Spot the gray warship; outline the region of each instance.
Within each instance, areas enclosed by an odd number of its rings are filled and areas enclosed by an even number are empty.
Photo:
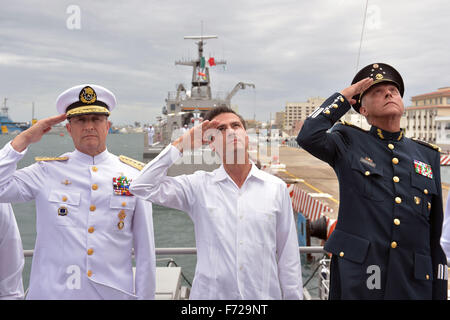
[[[210,110],[216,107],[223,106],[231,107],[231,99],[239,90],[249,87],[255,88],[254,84],[250,83],[238,82],[230,92],[226,94],[217,94],[213,97],[211,87],[211,83],[209,67],[216,65],[226,65],[226,60],[215,60],[212,58],[206,59],[203,53],[203,48],[207,39],[218,39],[216,35],[200,36],[185,36],[184,39],[193,40],[197,40],[198,54],[198,59],[175,61],[175,65],[182,65],[192,67],[192,78],[190,91],[188,91],[183,84],[178,84],[176,92],[169,92],[162,111],[162,115],[157,118],[157,122],[154,127],[155,132],[153,143],[149,146],[147,135],[145,137],[145,143],[143,155],[144,162],[150,161],[158,155],[166,146],[177,138],[183,133],[184,127],[191,127],[201,122],[205,114]],[[220,165],[217,156],[206,146],[191,152],[184,152],[182,157],[177,164],[171,167],[168,172],[168,175],[173,176],[181,174],[189,174],[199,170],[211,171],[215,169]]]

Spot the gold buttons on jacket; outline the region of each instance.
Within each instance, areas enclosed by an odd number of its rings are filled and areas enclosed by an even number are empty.
[[[399,177],[395,176],[394,175],[393,180],[396,184],[397,183],[400,181]]]
[[[330,114],[330,111],[328,109],[323,112],[326,114]]]
[[[402,200],[400,197],[396,197],[395,200],[396,203],[399,204],[403,201]]]
[[[97,172],[98,170],[99,169],[95,166],[93,166],[92,169],[93,172]]]
[[[90,277],[92,276],[93,272],[90,270],[87,271],[87,276]]]
[[[63,196],[62,199],[63,202],[65,202],[69,199],[65,196]]]
[[[95,230],[95,229],[92,225],[88,230],[89,233],[93,233]]]
[[[365,176],[369,176],[370,174],[370,172],[369,171],[365,171],[364,175],[365,173]]]
[[[337,107],[338,109],[338,105],[336,104],[332,104],[332,107],[336,109]]]
[[[394,224],[398,226],[399,224],[400,226],[400,220],[396,218],[394,220]]]
[[[397,242],[393,241],[392,243],[391,241],[391,248],[395,249],[397,246]]]
[[[425,189],[423,190],[424,194],[428,194],[429,193],[427,189]]]
[[[421,199],[419,197],[415,196],[414,197],[414,201],[418,206],[421,202]]]
[[[339,254],[340,257],[344,257],[344,252],[341,251]]]
[[[398,158],[393,157],[395,158],[392,159],[392,163],[394,164],[398,164],[399,162]]]
[[[427,273],[426,278],[427,281],[428,279],[429,281],[430,277]]]
[[[93,190],[97,190],[98,189],[98,185],[97,184],[93,184],[92,187]]]
[[[394,149],[394,145],[390,143],[389,145],[388,143],[388,148],[392,150]]]
[[[344,102],[344,98],[342,97],[343,96],[339,97],[339,100],[342,102]]]
[[[95,251],[91,248],[87,250],[87,254],[90,255],[92,255],[94,252]]]
[[[431,208],[431,203],[429,202],[428,201],[427,206],[428,210],[432,209]]]
[[[90,211],[95,211],[96,210],[96,206],[95,205],[91,205],[90,207]]]

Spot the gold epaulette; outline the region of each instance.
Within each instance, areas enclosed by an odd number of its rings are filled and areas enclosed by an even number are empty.
[[[120,155],[119,157],[120,161],[121,161],[126,164],[131,166],[139,170],[142,170],[145,165],[145,163],[138,161],[123,155]]]
[[[357,129],[366,133],[369,131],[363,129],[362,128],[355,125],[351,123],[344,120],[340,120],[340,123],[346,126],[347,126]]]
[[[69,157],[35,157],[35,161],[65,161],[69,159]]]
[[[415,142],[428,147],[434,149],[436,151],[441,152],[442,148],[437,145],[420,140],[416,138],[411,138],[411,140],[413,140]]]

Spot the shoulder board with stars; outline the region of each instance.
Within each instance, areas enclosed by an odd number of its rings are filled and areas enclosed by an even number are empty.
[[[437,146],[437,145],[420,140],[419,140],[415,138],[411,138],[411,140],[413,140],[415,142],[428,147],[435,150],[436,151],[441,152],[441,147]]]
[[[126,164],[139,170],[141,170],[144,168],[145,164],[145,163],[138,161],[123,155],[120,155],[119,157],[120,161],[121,161]]]
[[[366,133],[369,131],[363,129],[362,128],[355,125],[349,122],[342,120],[341,119],[340,123],[346,126],[354,128]]]
[[[39,162],[40,161],[65,161],[69,159],[69,157],[35,157],[35,161]]]

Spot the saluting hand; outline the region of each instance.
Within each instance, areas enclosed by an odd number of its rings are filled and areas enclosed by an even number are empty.
[[[22,132],[17,136],[15,137],[11,143],[12,146],[16,151],[21,152],[27,148],[31,144],[40,141],[43,135],[50,131],[52,126],[58,124],[66,119],[66,114],[60,114],[62,115],[55,116],[40,120],[26,130]]]
[[[352,105],[356,103],[356,100],[352,98],[354,96],[363,92],[369,88],[373,83],[373,79],[369,77],[366,78],[361,80],[341,91],[341,94],[344,95],[347,100]]]
[[[206,120],[200,124],[192,128],[172,143],[172,145],[178,148],[180,152],[187,149],[194,150],[200,148],[204,144],[210,141],[209,138],[211,135],[211,130],[216,129],[219,122],[215,120],[210,121]]]

